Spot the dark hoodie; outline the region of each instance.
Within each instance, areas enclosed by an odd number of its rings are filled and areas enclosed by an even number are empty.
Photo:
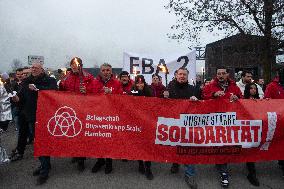
[[[279,79],[279,77],[276,77],[272,82],[267,85],[264,96],[266,97],[264,98],[280,99],[284,99],[284,87],[280,84]]]

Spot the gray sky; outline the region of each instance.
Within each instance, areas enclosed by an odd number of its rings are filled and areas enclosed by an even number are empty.
[[[82,57],[85,67],[93,67],[95,63],[99,65],[107,61],[115,67],[122,67],[123,51],[128,51],[140,53],[149,53],[160,54],[183,52],[187,51],[187,43],[180,44],[175,41],[168,38],[166,33],[170,32],[170,26],[175,23],[176,17],[168,13],[164,6],[167,1],[163,0],[100,0],[11,0],[0,0],[0,41],[1,45],[0,58],[1,65],[0,70],[3,71],[10,69],[12,60],[16,58],[20,60],[26,65],[28,55],[41,55],[45,57],[45,67],[57,68],[61,67],[74,56]],[[203,44],[217,40],[219,39],[206,34]]]

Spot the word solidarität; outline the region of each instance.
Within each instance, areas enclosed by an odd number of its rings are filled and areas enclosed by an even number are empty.
[[[180,119],[176,119],[170,118],[159,117],[156,132],[156,137],[155,144],[175,146],[230,146],[239,145],[243,147],[243,148],[258,147],[261,141],[262,127],[262,120],[236,120],[236,113],[232,112],[228,112],[226,113],[198,114],[181,114]]]

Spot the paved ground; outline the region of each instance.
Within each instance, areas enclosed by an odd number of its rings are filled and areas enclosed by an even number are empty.
[[[94,159],[87,159],[86,164],[86,170],[81,173],[78,172],[75,165],[71,163],[70,159],[51,159],[52,169],[50,173],[50,178],[47,183],[41,186],[35,186],[35,180],[36,178],[32,176],[32,172],[38,165],[38,160],[33,158],[33,150],[32,145],[28,145],[27,149],[23,160],[0,166],[0,189],[25,189],[36,188],[49,189],[54,188],[61,189],[75,188],[73,189],[82,188],[86,189],[91,188],[106,189],[110,188],[137,189],[146,189],[150,188],[161,189],[177,189],[188,188],[183,179],[183,173],[173,174],[169,172],[171,164],[153,163],[152,168],[155,180],[149,181],[142,175],[138,173],[138,163],[133,161],[123,162],[120,160],[115,160],[113,165],[114,169],[113,174],[105,175],[103,171],[95,174],[91,173],[91,169],[95,161]],[[284,189],[284,178],[281,177],[281,173],[276,161],[272,162],[257,163],[257,174],[261,184],[261,186],[257,188],[265,189]],[[217,189],[221,188],[218,177],[214,165],[197,165],[197,180],[199,189]],[[230,167],[231,172],[230,183],[230,188],[235,189],[254,189],[258,187],[253,186],[246,180],[246,173],[245,164],[231,164]],[[1,137],[2,144],[7,150],[10,153],[16,143],[16,132],[13,127],[10,127],[7,132],[3,133]]]

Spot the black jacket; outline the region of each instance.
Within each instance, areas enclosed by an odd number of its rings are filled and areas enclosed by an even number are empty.
[[[150,88],[147,84],[145,84],[144,89],[142,91],[138,90],[137,89],[135,86],[135,84],[131,89],[131,91],[137,91],[137,93],[132,93],[133,96],[143,96],[150,97],[152,96],[152,92]]]
[[[20,110],[20,114],[21,116],[25,116],[26,121],[33,122],[37,121],[36,120],[36,111],[37,105],[38,91],[33,91],[29,89],[29,84],[33,84],[40,90],[53,90],[57,89],[56,79],[52,78],[45,74],[42,74],[41,76],[35,77],[31,75],[22,82],[22,88],[19,92],[18,95],[20,99],[19,106]]]
[[[199,99],[201,99],[201,92],[200,87],[196,87],[187,83],[180,83],[175,80],[173,80],[169,85],[167,90],[169,91],[169,98],[178,99],[188,99],[193,96],[194,96]]]

